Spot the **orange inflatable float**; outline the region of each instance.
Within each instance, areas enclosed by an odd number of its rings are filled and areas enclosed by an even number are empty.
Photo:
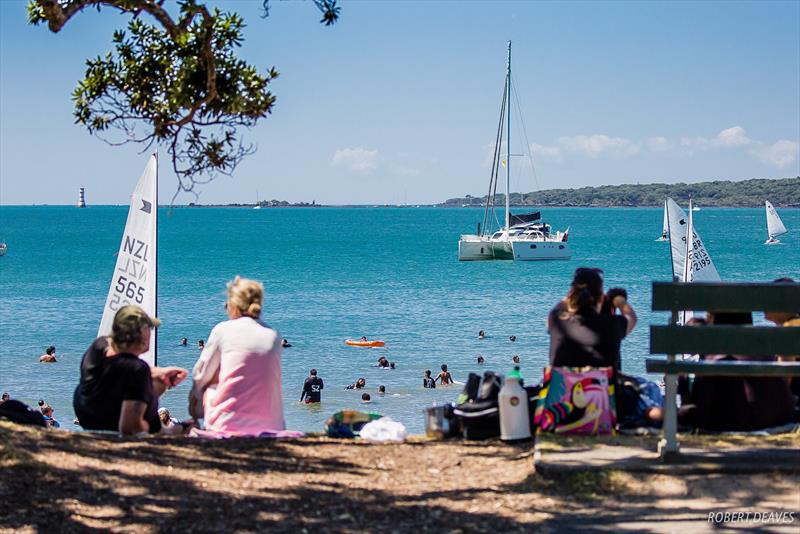
[[[381,340],[363,341],[359,340],[345,339],[345,344],[349,346],[362,347],[385,347],[385,342]]]

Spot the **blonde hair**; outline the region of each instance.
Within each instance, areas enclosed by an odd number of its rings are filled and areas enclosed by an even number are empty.
[[[243,316],[248,316],[254,318],[259,318],[262,310],[263,294],[263,285],[257,281],[243,278],[237,275],[227,286],[228,300],[228,305],[231,305],[238,309]]]

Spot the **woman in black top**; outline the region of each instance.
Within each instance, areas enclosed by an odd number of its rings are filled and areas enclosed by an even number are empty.
[[[81,378],[74,394],[73,405],[80,424],[84,429],[117,431],[125,435],[147,432],[154,433],[162,429],[158,412],[158,398],[165,390],[182,382],[187,376],[187,370],[171,367],[151,367],[138,357],[150,349],[151,328],[157,327],[160,323],[158,319],[150,317],[138,306],[123,306],[115,315],[111,336],[97,338],[85,353],[81,363]]]
[[[636,323],[636,316],[632,307],[628,305],[625,290],[611,289],[607,296],[603,294],[602,270],[589,268],[577,268],[568,295],[552,309],[548,317],[548,329],[550,336],[550,349],[549,353],[550,365],[558,367],[611,367],[620,371],[620,350],[621,340],[632,331]]]

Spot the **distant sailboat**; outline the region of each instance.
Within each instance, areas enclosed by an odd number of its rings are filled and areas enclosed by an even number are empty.
[[[765,201],[766,214],[768,234],[768,239],[765,244],[777,244],[781,242],[776,237],[784,234],[788,231],[778,215],[774,207],[769,201]]]
[[[123,305],[134,304],[140,306],[149,315],[153,317],[157,316],[157,218],[158,196],[158,172],[157,155],[153,154],[133,192],[127,219],[97,337],[110,334],[115,314]],[[156,331],[150,338],[150,349],[140,357],[153,367],[156,363]]]
[[[693,206],[690,211],[697,212],[701,211],[701,208],[698,206]]]
[[[261,205],[260,203],[258,189],[257,191],[257,200],[256,204],[253,209],[261,209]]]
[[[0,241],[0,256],[4,256],[6,254],[7,250],[7,245],[4,241]]]
[[[541,221],[541,212],[513,215],[510,210],[510,201],[511,151],[511,110],[512,98],[511,43],[509,40],[507,67],[500,117],[497,132],[488,193],[486,199],[483,222],[478,225],[478,234],[462,234],[458,243],[458,261],[467,261],[500,259],[522,261],[570,259],[571,253],[568,231],[552,231],[552,226]],[[495,207],[496,189],[501,166],[505,171],[505,224],[492,233],[492,223],[495,216]],[[505,159],[501,153],[504,126],[506,131],[505,145],[506,151]]]
[[[668,215],[667,200],[665,199],[664,203],[663,216],[662,233],[660,237],[656,240],[661,242],[669,240],[669,230]]]

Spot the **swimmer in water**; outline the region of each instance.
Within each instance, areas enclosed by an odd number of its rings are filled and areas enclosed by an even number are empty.
[[[205,345],[205,343],[203,339],[199,339],[201,340],[198,340],[198,348],[203,349]]]
[[[484,330],[480,330],[478,334],[478,339],[483,339],[485,338],[485,334]]]
[[[183,337],[180,342],[180,345],[185,347],[186,346],[188,345],[188,339],[185,337]]]
[[[446,385],[455,383],[452,377],[448,370],[447,364],[441,364],[441,372],[436,376],[435,382],[440,380],[441,385]]]
[[[281,345],[284,348],[288,348],[292,346],[285,337],[284,339],[283,337]]]
[[[510,339],[511,342],[515,342],[517,338],[516,337],[515,335],[511,335],[509,339]]]
[[[379,385],[378,390],[378,395],[383,396],[384,396],[386,392],[386,388],[385,385]]]
[[[477,358],[477,363],[480,364],[484,364],[485,362],[484,356],[480,355]]]
[[[361,377],[354,383],[344,388],[348,390],[353,389],[361,389],[365,387],[366,383],[365,378]]]
[[[518,355],[514,355],[512,358],[512,362],[516,364],[519,364],[520,362],[520,356]]]
[[[370,403],[371,401],[371,396],[367,393],[363,393],[361,398],[361,402],[364,404]]]
[[[432,389],[436,388],[436,384],[434,379],[431,376],[431,370],[425,370],[424,374],[423,383],[423,387],[427,389]]]
[[[50,346],[46,349],[45,354],[40,356],[39,361],[41,363],[53,363],[57,362],[56,355],[56,346]]]
[[[384,368],[388,368],[390,367],[390,363],[386,357],[385,356],[381,356],[377,361],[377,367]]]

